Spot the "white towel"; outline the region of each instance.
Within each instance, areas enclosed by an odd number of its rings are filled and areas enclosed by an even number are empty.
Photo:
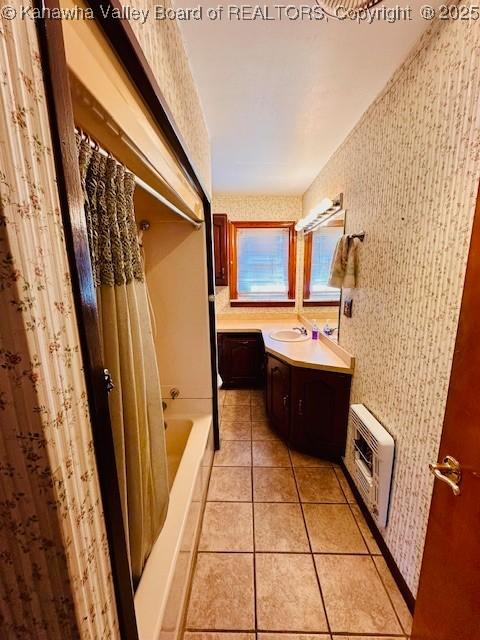
[[[337,288],[355,288],[358,262],[358,248],[360,241],[357,237],[349,240],[348,235],[343,235],[338,241],[332,261],[330,276],[328,282],[329,286]]]
[[[332,261],[328,283],[329,286],[337,288],[341,288],[342,287],[346,269],[348,256],[348,246],[349,244],[347,235],[342,235],[337,244]]]
[[[357,238],[353,238],[349,243],[347,263],[346,268],[345,275],[342,287],[345,288],[355,288],[356,284],[358,261],[358,248],[361,241]]]

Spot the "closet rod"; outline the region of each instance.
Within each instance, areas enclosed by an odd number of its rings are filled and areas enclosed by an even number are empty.
[[[135,180],[135,184],[154,197],[155,199],[163,204],[173,212],[181,217],[186,221],[193,225],[196,230],[200,229],[202,225],[201,223],[197,222],[191,218],[184,212],[166,198],[147,183],[133,173]],[[98,143],[92,141],[91,138],[87,138],[94,149],[104,156],[107,157],[113,157],[111,154],[98,145]],[[76,131],[82,136],[86,135],[76,127]]]

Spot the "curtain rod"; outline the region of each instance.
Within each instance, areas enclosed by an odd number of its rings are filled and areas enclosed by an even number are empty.
[[[191,218],[184,212],[146,182],[132,172],[131,172],[134,176],[135,184],[163,204],[173,212],[181,217],[186,221],[193,225],[196,230],[200,229],[202,225],[200,222],[197,222]],[[89,141],[93,148],[105,157],[114,157],[113,155],[101,147],[97,142],[92,140],[90,136],[85,137],[84,132],[76,127],[75,130],[83,137]]]

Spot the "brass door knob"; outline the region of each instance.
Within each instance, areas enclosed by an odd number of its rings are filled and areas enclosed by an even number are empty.
[[[458,461],[451,456],[446,456],[443,461],[443,463],[429,463],[429,471],[439,480],[449,485],[454,495],[457,496],[461,493],[460,485],[462,477],[461,467]]]

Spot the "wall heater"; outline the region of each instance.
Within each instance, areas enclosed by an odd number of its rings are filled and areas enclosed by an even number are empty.
[[[392,477],[395,445],[393,438],[363,404],[355,404],[350,406],[350,414],[354,432],[351,444],[352,449],[353,467],[349,466],[352,473],[352,477],[359,491],[378,526],[385,527],[387,523],[391,481]]]

